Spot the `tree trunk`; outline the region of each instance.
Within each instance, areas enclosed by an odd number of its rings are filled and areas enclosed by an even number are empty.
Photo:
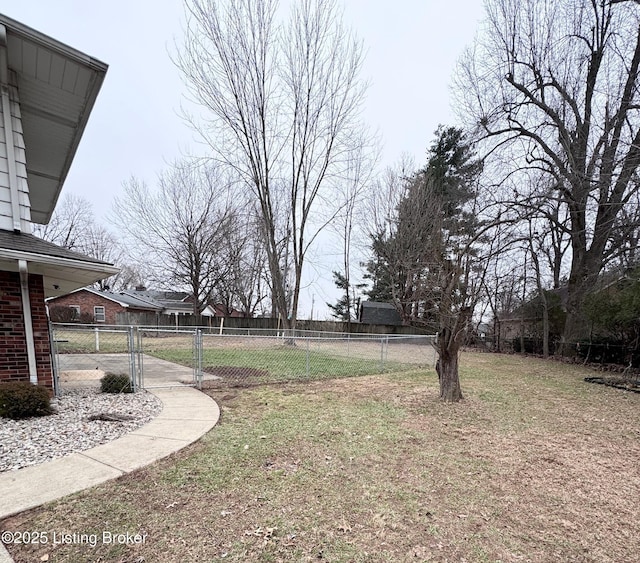
[[[581,312],[584,300],[590,283],[593,283],[594,276],[589,277],[585,274],[582,279],[589,280],[585,283],[575,283],[570,277],[567,289],[566,316],[562,337],[560,354],[564,356],[574,356],[576,343],[585,332],[584,318]]]
[[[440,399],[446,402],[457,402],[463,399],[459,378],[458,353],[458,347],[454,345],[448,348],[456,348],[456,350],[439,350],[439,357],[436,368],[438,373],[440,388]]]
[[[549,315],[548,305],[545,298],[543,312],[543,357],[548,359],[549,355],[549,334],[550,330]]]

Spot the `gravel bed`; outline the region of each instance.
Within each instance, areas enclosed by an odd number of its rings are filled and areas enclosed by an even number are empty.
[[[38,464],[111,441],[145,424],[160,413],[162,409],[162,402],[150,393],[144,391],[131,394],[106,394],[94,389],[69,390],[51,401],[56,413],[52,415],[19,420],[0,418],[0,472],[15,470],[25,467]],[[105,413],[135,417],[131,420],[114,422],[98,420],[88,420],[90,416]]]

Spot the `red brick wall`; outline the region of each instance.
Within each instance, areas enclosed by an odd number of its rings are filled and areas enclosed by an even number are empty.
[[[29,380],[29,371],[25,329],[23,314],[20,284],[20,278],[19,273],[0,271],[0,380]],[[52,375],[48,321],[45,309],[43,279],[40,275],[29,275],[29,288],[36,356],[38,380],[39,384],[52,388]]]
[[[85,290],[81,290],[70,294],[49,300],[49,307],[60,306],[66,307],[71,306],[80,306],[80,315],[87,314],[94,318],[94,306],[105,306],[105,319],[104,324],[112,325],[116,324],[116,314],[125,311],[123,307],[115,302]]]

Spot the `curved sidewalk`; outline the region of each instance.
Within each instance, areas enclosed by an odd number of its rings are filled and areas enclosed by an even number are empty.
[[[147,424],[111,442],[39,465],[0,474],[0,520],[4,518],[121,476],[165,457],[196,441],[217,423],[220,413],[217,403],[204,393],[189,387],[174,387],[149,390],[163,402],[163,408],[160,414]],[[12,560],[0,543],[0,563]]]

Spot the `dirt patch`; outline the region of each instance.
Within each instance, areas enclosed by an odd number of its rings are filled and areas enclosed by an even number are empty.
[[[264,377],[269,375],[269,371],[249,367],[227,366],[207,366],[202,368],[204,372],[222,379],[244,380],[264,378]]]

